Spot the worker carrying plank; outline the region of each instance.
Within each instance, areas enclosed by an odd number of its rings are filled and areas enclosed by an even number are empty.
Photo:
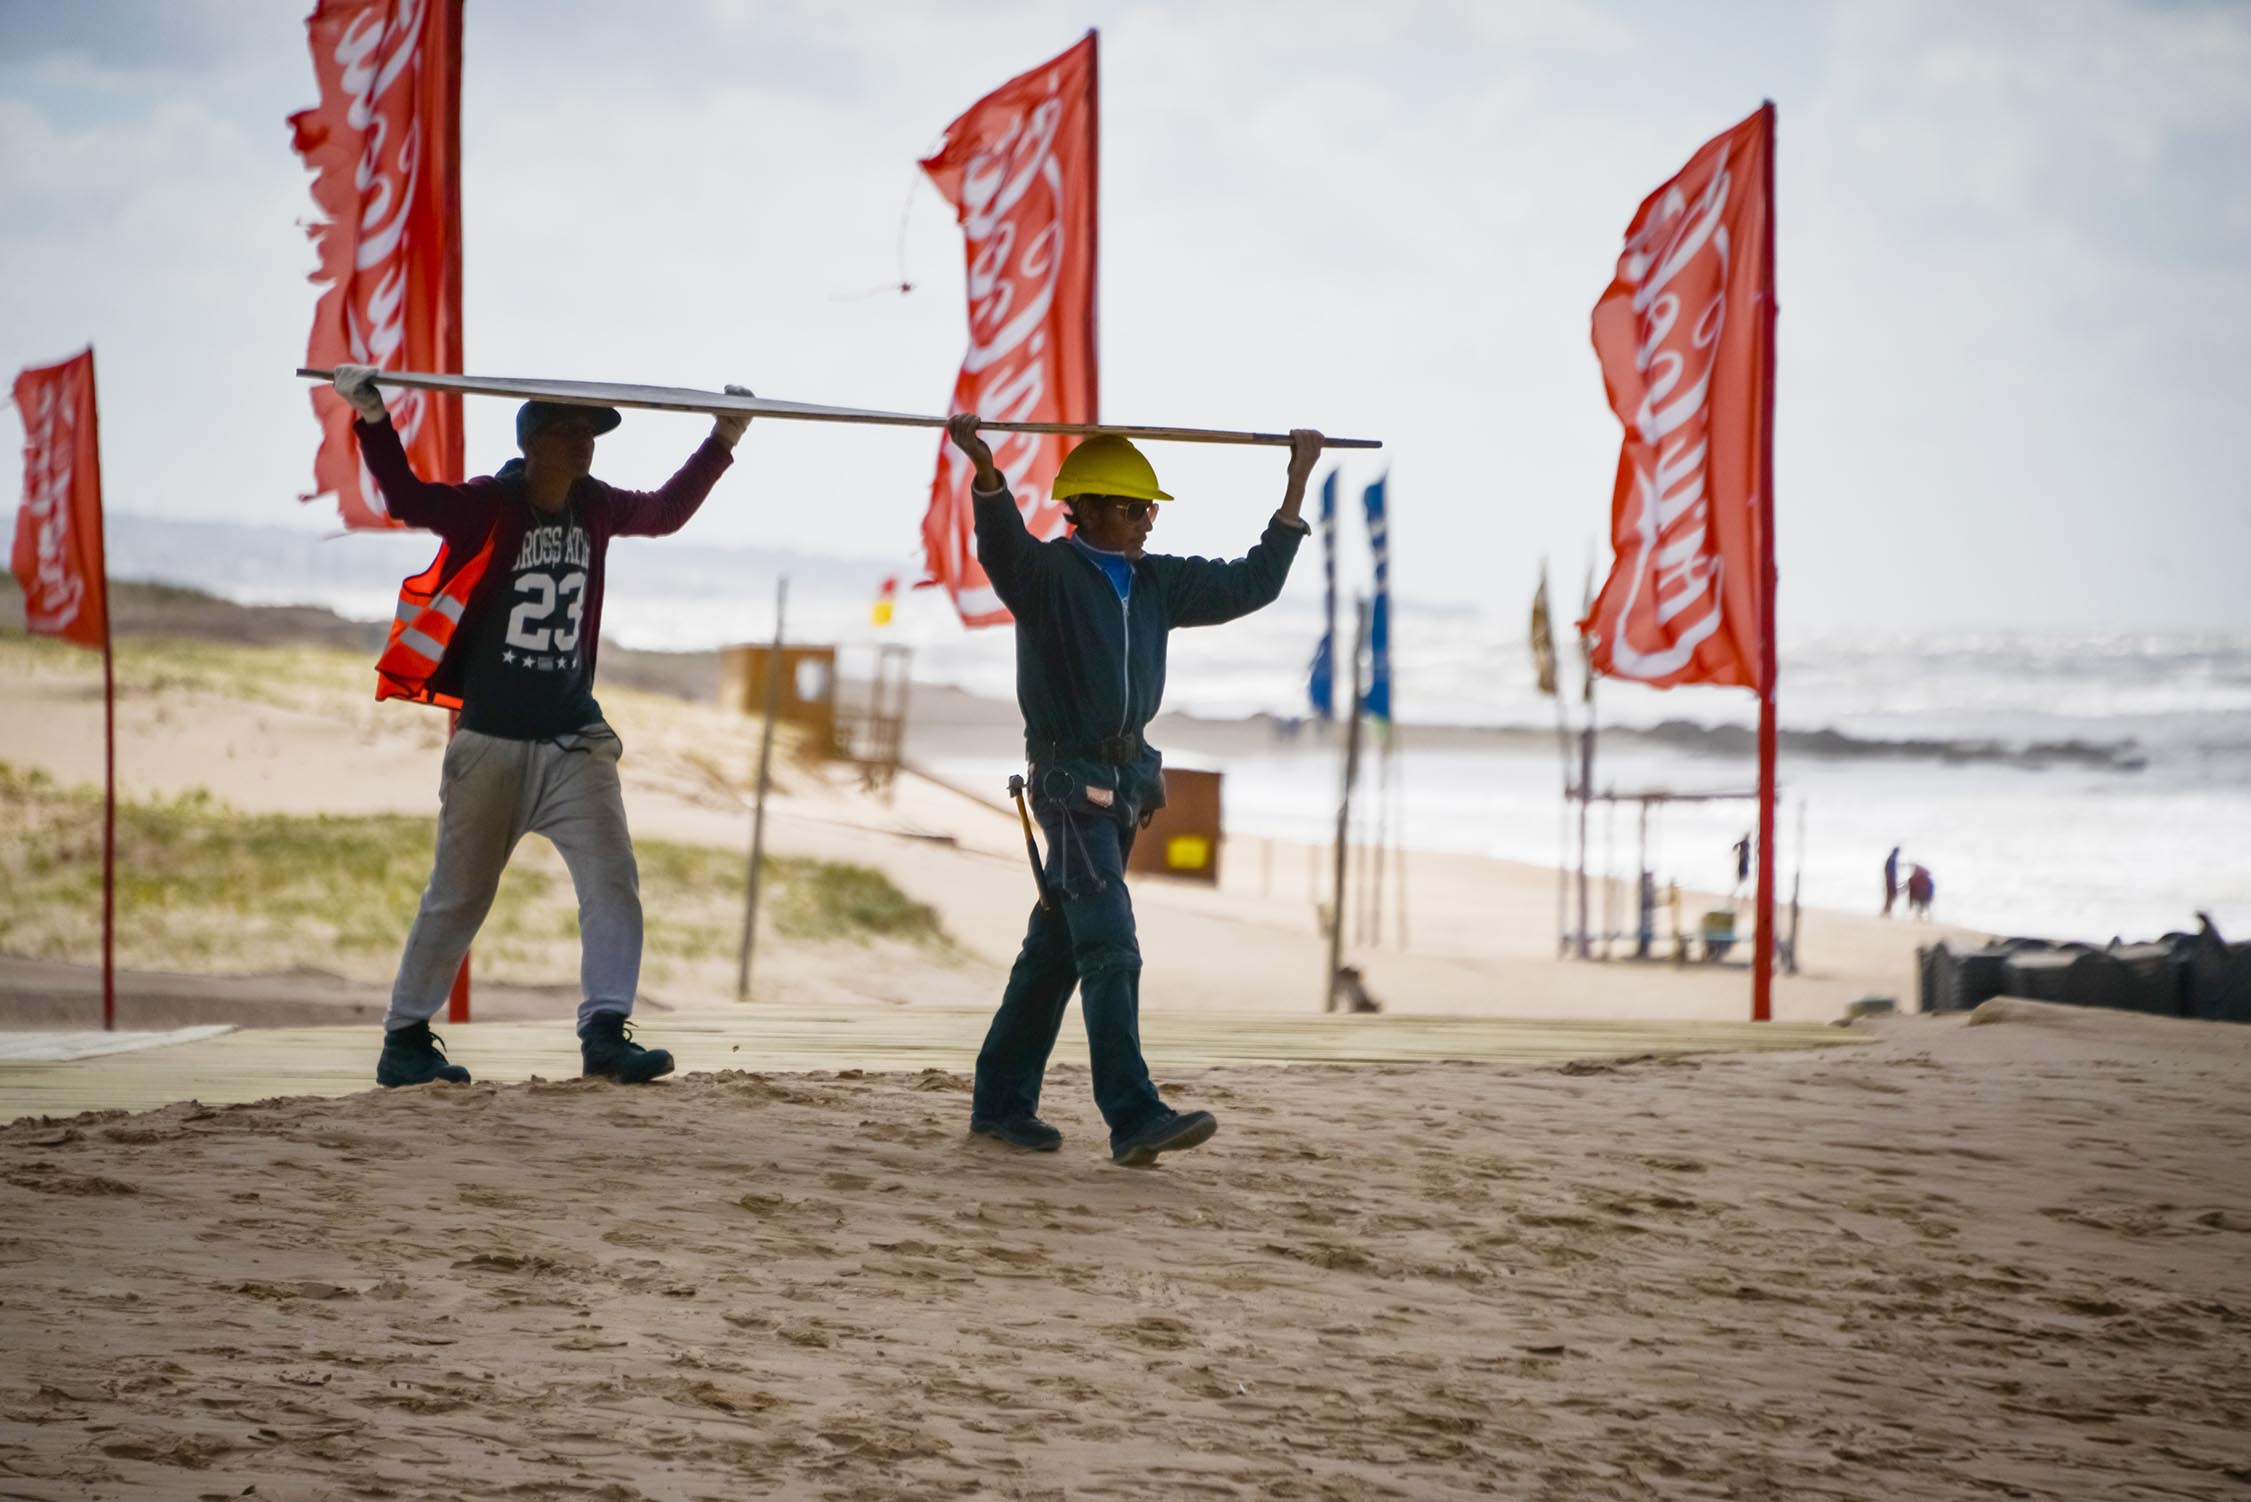
[[[979,558],[998,596],[1015,616],[1018,698],[1025,722],[1029,789],[1047,846],[1038,904],[976,1064],[971,1132],[1029,1150],[1053,1151],[1062,1135],[1037,1115],[1044,1070],[1074,984],[1079,988],[1090,1048],[1095,1100],[1109,1127],[1113,1161],[1135,1167],[1210,1139],[1218,1124],[1209,1111],[1175,1111],[1159,1100],[1139,1043],[1138,995],[1141,958],[1124,871],[1136,834],[1164,802],[1161,759],[1142,734],[1163,700],[1168,632],[1175,628],[1221,624],[1262,608],[1277,598],[1307,527],[1299,513],[1306,482],[1325,440],[1316,430],[1293,430],[1283,502],[1248,555],[1232,562],[1146,553],[1158,503],[1169,501],[1147,459],[1123,436],[1091,437],[1067,456],[1052,490],[1076,529],[1068,538],[1042,542],[1031,536],[971,413],[949,420],[949,437],[975,465],[973,500]]]
[[[636,995],[643,939],[636,861],[627,828],[617,768],[623,750],[593,695],[607,545],[614,536],[671,534],[686,525],[727,468],[750,415],[726,413],[676,474],[652,493],[616,489],[590,476],[595,440],[623,420],[615,408],[534,400],[520,408],[516,429],[522,457],[462,485],[430,483],[414,475],[375,383],[384,373],[342,365],[333,374],[334,389],[356,410],[360,452],[394,519],[438,532],[444,546],[427,572],[407,581],[379,668],[378,694],[457,709],[461,719],[443,757],[436,856],[395,980],[376,1077],[383,1087],[470,1080],[468,1070],[447,1060],[429,1026],[487,913],[511,853],[526,833],[547,835],[569,867],[580,905],[582,1000],[578,1018],[584,1074],[638,1084],[672,1072],[672,1055],[634,1042],[628,1021]]]

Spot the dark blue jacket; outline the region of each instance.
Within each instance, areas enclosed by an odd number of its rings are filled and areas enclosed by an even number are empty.
[[[1247,556],[1233,562],[1151,554],[1134,561],[1130,598],[1122,602],[1099,564],[1065,539],[1038,542],[1025,526],[1012,494],[973,492],[979,560],[999,597],[1015,617],[1018,697],[1026,728],[1027,760],[1039,774],[1057,765],[1088,785],[1116,788],[1118,815],[1129,819],[1162,806],[1161,759],[1141,735],[1162,705],[1169,630],[1223,623],[1251,613],[1277,598],[1307,527],[1274,517]],[[1129,737],[1138,747],[1127,765],[1114,765],[1085,754],[1100,743]]]

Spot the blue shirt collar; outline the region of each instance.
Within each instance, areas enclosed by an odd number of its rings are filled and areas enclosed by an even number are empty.
[[[1099,566],[1122,601],[1129,598],[1133,575],[1132,560],[1122,553],[1100,549],[1085,542],[1075,530],[1070,536],[1071,543]]]

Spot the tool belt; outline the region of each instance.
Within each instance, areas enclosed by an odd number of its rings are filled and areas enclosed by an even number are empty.
[[[1142,741],[1138,735],[1121,735],[1090,742],[1074,744],[1039,738],[1029,738],[1027,744],[1028,758],[1033,765],[1043,767],[1076,760],[1082,760],[1110,766],[1121,767],[1133,764],[1142,752]]]

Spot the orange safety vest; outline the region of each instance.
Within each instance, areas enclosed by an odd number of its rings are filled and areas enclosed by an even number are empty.
[[[458,711],[462,703],[457,695],[434,691],[429,684],[450,646],[473,593],[489,568],[497,535],[497,526],[474,556],[449,577],[446,572],[448,550],[444,543],[430,567],[403,582],[384,651],[378,661],[377,700],[399,698]]]

